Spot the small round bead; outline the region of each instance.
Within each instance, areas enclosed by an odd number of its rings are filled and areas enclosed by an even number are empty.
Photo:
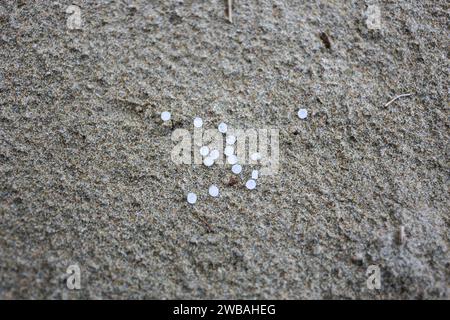
[[[211,151],[209,155],[213,160],[215,160],[219,158],[220,154],[218,150],[215,149]]]
[[[307,118],[308,113],[306,109],[299,109],[298,112],[298,116],[300,119],[304,119]]]
[[[228,132],[227,131],[227,124],[226,124],[222,122],[222,123],[219,124],[218,128],[219,132],[224,133]]]
[[[214,163],[214,159],[209,156],[207,157],[203,160],[203,164],[208,167],[212,166]]]
[[[242,169],[242,166],[238,164],[234,164],[232,167],[232,171],[234,174],[238,174],[241,173]]]
[[[231,145],[233,145],[236,141],[236,137],[234,135],[230,135],[226,137],[226,144]]]
[[[188,193],[187,198],[188,203],[193,204],[195,204],[197,200],[197,195],[194,193]]]
[[[250,190],[251,190],[255,189],[256,185],[256,181],[252,179],[251,179],[247,181],[246,184],[246,188]]]
[[[227,162],[232,165],[236,164],[238,161],[237,157],[236,155],[232,155],[227,158]]]
[[[198,128],[202,127],[203,123],[203,122],[202,118],[198,117],[197,116],[194,120],[194,127]]]
[[[251,177],[255,180],[258,179],[259,175],[259,171],[257,170],[253,170],[252,173]]]
[[[171,118],[171,113],[167,111],[165,111],[161,113],[161,119],[166,122],[167,120],[168,122]]]
[[[250,158],[252,159],[250,160],[256,161],[261,159],[261,155],[260,154],[256,152],[256,153],[251,154]]]
[[[199,151],[200,151],[200,154],[205,157],[209,154],[209,148],[206,146],[202,146]]]
[[[217,197],[219,194],[219,190],[217,186],[213,185],[212,184],[209,188],[209,195],[213,197]]]
[[[224,152],[224,153],[226,156],[230,156],[234,154],[234,147],[232,146],[226,146]]]

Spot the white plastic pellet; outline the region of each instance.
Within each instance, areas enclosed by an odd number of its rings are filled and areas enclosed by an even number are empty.
[[[194,193],[188,193],[187,198],[188,203],[193,204],[195,204],[197,200],[197,195]]]
[[[242,169],[242,166],[238,164],[234,164],[232,167],[232,171],[234,174],[238,174],[241,173]]]
[[[233,145],[236,141],[236,137],[234,135],[230,135],[226,137],[226,144],[231,145]]]
[[[251,177],[255,180],[258,179],[259,175],[259,171],[257,170],[253,170],[252,173]]]
[[[236,164],[238,161],[237,157],[236,155],[232,155],[227,158],[227,162],[232,165]]]
[[[167,111],[165,111],[161,113],[161,119],[166,122],[167,121],[169,121],[171,117],[171,113]]]
[[[252,155],[251,153],[251,157],[250,155],[251,160],[256,161],[260,159],[261,159],[261,157],[259,153],[253,153]]]
[[[215,149],[211,151],[209,155],[213,160],[215,160],[219,158],[220,154],[218,150]]]
[[[212,184],[209,188],[209,195],[213,197],[217,197],[219,194],[219,190],[217,186],[213,185]]]
[[[215,159],[211,158],[211,156],[206,157],[203,161],[203,164],[208,167],[212,166],[214,164],[214,160]]]
[[[209,148],[206,146],[202,146],[199,151],[200,151],[200,154],[205,157],[209,154]]]
[[[224,154],[227,156],[230,156],[234,154],[234,147],[232,146],[226,146],[224,150]]]
[[[298,116],[300,119],[304,119],[307,118],[308,113],[306,109],[299,109],[298,112]]]
[[[194,127],[198,128],[202,127],[203,123],[203,122],[202,118],[198,117],[197,116],[194,120]]]
[[[222,123],[219,124],[218,128],[219,132],[224,133],[228,132],[227,131],[227,124],[226,124],[222,122]]]
[[[256,181],[252,179],[251,179],[247,181],[246,184],[246,188],[250,190],[251,190],[255,189],[256,185]]]

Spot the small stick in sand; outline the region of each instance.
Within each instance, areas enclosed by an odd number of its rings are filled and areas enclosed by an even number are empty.
[[[208,232],[209,233],[213,232],[213,229],[206,219],[205,217],[200,216],[197,210],[196,209],[193,213],[194,217],[195,217],[203,223],[206,228]]]
[[[385,104],[385,107],[387,107],[395,101],[400,98],[412,96],[412,94],[410,93],[406,94],[402,94],[397,96],[391,100],[389,102]]]
[[[230,23],[233,23],[232,16],[232,4],[233,0],[228,0],[228,18]]]

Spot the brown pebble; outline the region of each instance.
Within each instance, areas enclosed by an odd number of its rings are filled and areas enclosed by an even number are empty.
[[[331,49],[331,42],[328,36],[325,32],[323,32],[320,34],[320,38],[327,49]]]
[[[227,184],[229,186],[233,186],[237,184],[239,182],[237,178],[233,176],[230,176],[229,180]]]

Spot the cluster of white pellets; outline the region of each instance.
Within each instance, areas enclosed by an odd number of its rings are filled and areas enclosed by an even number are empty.
[[[241,174],[243,169],[242,165],[238,163],[239,160],[235,153],[236,136],[230,134],[226,136],[226,145],[222,153],[226,156],[227,163],[231,165],[231,171],[237,175]],[[211,167],[220,156],[219,150],[215,149],[211,149],[207,146],[201,146],[199,150],[200,155],[203,157],[203,164],[208,167]],[[254,169],[251,174],[251,178],[246,181],[245,186],[248,190],[252,190],[256,188],[256,181],[259,177],[259,170]],[[211,197],[219,197],[219,188],[214,184],[209,187],[208,192]],[[187,202],[194,205],[197,201],[197,193],[189,192],[187,196]],[[218,125],[218,131],[223,134],[227,134],[228,128],[226,123],[223,122]],[[193,121],[194,127],[199,128],[203,127],[203,119],[197,116]],[[171,114],[168,110],[161,113],[161,118],[165,123],[171,119]],[[308,111],[305,109],[299,109],[297,114],[300,119],[306,119],[308,115]],[[250,155],[250,160],[257,161],[261,159],[261,155],[257,152]]]
[[[208,167],[212,166],[216,160],[220,157],[220,154],[218,150],[216,149],[214,149],[210,151],[208,147],[206,146],[202,146],[200,149],[200,154],[204,157],[203,162],[204,165]]]
[[[236,136],[227,133],[228,131],[228,125],[223,122],[218,125],[218,131],[223,134],[226,134],[226,145],[222,153],[226,156],[226,162],[232,166],[231,170],[234,174],[238,175],[242,173],[243,169],[242,165],[238,163],[239,160],[235,153],[235,144],[237,140]],[[208,167],[212,166],[216,160],[220,157],[220,152],[216,149],[211,149],[207,146],[202,145],[199,149],[199,153],[203,158],[203,164]],[[245,184],[247,189],[252,190],[256,188],[256,181],[259,176],[259,170],[253,170],[251,174],[251,179],[247,180]],[[208,192],[211,197],[219,197],[219,188],[214,184],[209,187]],[[197,194],[190,192],[187,196],[187,202],[194,205],[197,201]],[[197,116],[194,120],[194,127],[199,128],[203,127],[203,120]],[[249,156],[254,161],[261,159],[260,153],[255,153]]]

